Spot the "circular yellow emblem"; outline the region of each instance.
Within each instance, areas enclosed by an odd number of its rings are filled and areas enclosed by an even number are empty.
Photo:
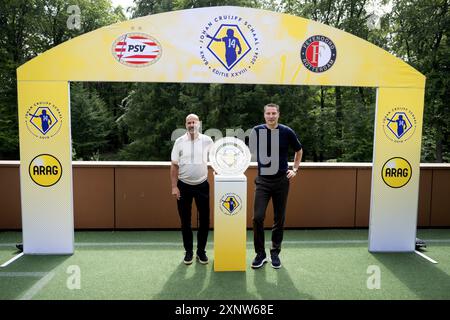
[[[395,157],[390,159],[383,165],[382,170],[382,178],[385,183],[390,187],[395,188],[400,188],[406,185],[409,181],[412,175],[412,169],[410,163],[406,159],[399,157]]]
[[[31,162],[29,166],[29,174],[31,178],[34,182],[40,186],[44,187],[48,187],[52,186],[57,183],[60,179],[62,174],[62,166],[57,158],[49,154],[40,154],[34,158]]]

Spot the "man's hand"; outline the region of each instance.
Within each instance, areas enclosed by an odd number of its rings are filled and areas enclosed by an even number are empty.
[[[288,170],[287,173],[287,178],[290,179],[293,177],[294,177],[298,174],[296,172],[292,170]]]
[[[172,196],[176,197],[177,200],[180,200],[180,192],[178,188],[179,187],[173,187],[172,190]]]

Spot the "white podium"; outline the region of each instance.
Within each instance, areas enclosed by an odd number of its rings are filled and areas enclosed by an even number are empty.
[[[214,182],[214,271],[246,271],[246,223],[247,201],[247,179],[245,175],[215,175]]]

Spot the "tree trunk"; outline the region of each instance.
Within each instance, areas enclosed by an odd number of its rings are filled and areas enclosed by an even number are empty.
[[[343,153],[342,147],[343,143],[343,123],[342,102],[342,92],[340,88],[341,87],[335,87],[335,96],[336,118],[336,138],[337,146],[336,150],[337,152],[336,157],[341,157]]]

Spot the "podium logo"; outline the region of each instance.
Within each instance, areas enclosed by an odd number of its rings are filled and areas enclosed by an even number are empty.
[[[32,180],[38,185],[44,187],[49,187],[54,185],[60,180],[62,173],[62,166],[59,160],[55,157],[49,154],[40,154],[34,158],[31,162],[29,166],[29,174]]]
[[[226,214],[229,215],[236,215],[241,210],[242,202],[239,196],[233,193],[227,193],[221,198],[220,203],[221,201],[220,207],[221,211]]]
[[[385,183],[390,187],[395,188],[400,188],[404,186],[408,183],[411,178],[412,174],[412,169],[410,163],[406,159],[399,157],[395,157],[390,159],[383,165],[382,170],[382,178]]]

